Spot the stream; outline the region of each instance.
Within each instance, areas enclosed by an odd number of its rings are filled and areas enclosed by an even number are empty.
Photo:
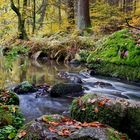
[[[31,60],[28,58],[20,58],[16,59],[13,63],[13,68],[9,71],[5,66],[5,62],[4,57],[0,56],[0,83],[1,87],[9,87],[11,88],[20,83],[23,81],[28,81],[36,85],[40,85],[45,83],[51,86],[57,83],[64,82],[75,82],[75,77],[80,79],[83,82],[81,83],[85,90],[83,91],[86,93],[92,93],[90,94],[96,93],[100,93],[108,96],[115,97],[120,97],[128,99],[132,99],[138,101],[140,101],[140,86],[137,84],[131,84],[127,82],[122,81],[118,79],[108,78],[109,77],[96,76],[94,77],[89,74],[86,67],[82,65],[65,65],[61,63],[59,64],[53,61],[49,61],[45,62],[41,61],[35,61]],[[36,93],[31,93],[33,94],[19,95],[20,101],[20,108],[25,117],[27,122],[40,116],[44,114],[56,114],[54,113],[63,114],[68,114],[68,109],[70,104],[72,100],[72,98],[59,98],[41,97],[37,98],[35,97]],[[66,78],[62,78],[58,73],[62,73],[66,75]],[[68,75],[69,78],[67,78]]]

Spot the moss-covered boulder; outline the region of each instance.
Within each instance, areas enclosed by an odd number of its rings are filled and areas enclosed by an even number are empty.
[[[140,136],[140,117],[139,119],[140,113],[140,103],[129,100],[118,98],[114,99],[99,95],[91,94],[86,94],[84,96],[74,100],[71,106],[71,116],[72,118],[82,122],[87,121],[87,122],[98,121],[107,124],[116,129],[120,131],[128,134],[132,139],[137,140]]]
[[[140,58],[139,56],[140,52],[140,48],[138,45],[136,41],[136,38],[138,38],[140,33],[136,35],[138,37],[134,37],[134,32],[133,34],[127,29],[123,29],[123,30],[116,32],[109,36],[104,38],[105,39],[100,40],[96,43],[96,47],[97,47],[95,51],[90,54],[87,61],[89,62],[93,62],[100,59],[102,61],[111,62],[111,63],[127,65],[132,66],[140,66]]]
[[[36,90],[36,88],[31,84],[27,81],[25,81],[19,84],[19,85],[14,88],[14,92],[16,92],[18,94],[23,94],[33,92],[37,91]]]
[[[105,125],[98,122],[86,123],[81,123],[77,121],[73,120],[69,118],[58,115],[45,115],[27,124],[21,128],[15,139],[16,140],[47,140],[45,139],[52,140],[118,140],[122,139],[127,140],[128,138],[124,135]]]
[[[131,31],[127,29],[123,29],[123,30],[116,32],[109,36],[103,38],[95,43],[95,47],[93,51],[90,51],[90,52],[86,59],[88,63],[90,68],[93,68],[96,72],[96,74],[100,74],[110,76],[117,77],[129,80],[140,80],[140,55],[140,47],[138,43],[138,39],[140,35],[140,32],[132,31]],[[85,56],[84,54],[83,58]]]
[[[19,105],[19,98],[18,97],[14,92],[6,90],[7,89],[0,89],[0,104],[7,105]]]
[[[81,85],[80,84],[72,83],[60,83],[55,85],[51,88],[50,95],[50,96],[55,97],[65,96],[69,94],[74,96],[75,95],[78,93],[84,92],[83,91],[83,89]]]

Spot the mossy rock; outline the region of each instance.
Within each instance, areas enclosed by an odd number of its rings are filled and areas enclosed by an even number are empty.
[[[4,105],[19,105],[19,98],[18,97],[14,92],[3,89],[0,89],[0,103]]]
[[[134,36],[134,32],[133,34],[127,29],[123,29],[123,30],[113,33],[113,34],[98,41],[95,46],[96,46],[96,49],[92,52],[90,54],[88,58],[87,57],[87,61],[88,63],[92,63],[95,62],[98,58],[98,60],[100,59],[101,61],[115,64],[120,65],[126,65],[134,67],[139,67],[140,65],[140,56],[139,58],[140,52],[140,47],[138,46],[137,45],[136,39]],[[139,36],[137,35],[136,35],[137,37]]]
[[[92,76],[96,75],[100,75],[114,77],[126,80],[131,81],[139,82],[140,80],[140,67],[133,67],[125,65],[119,65],[106,62],[94,62],[96,63],[88,64],[88,66],[91,70],[92,68],[94,72]]]
[[[71,110],[71,116],[72,118],[82,122],[88,121],[86,122],[98,121],[107,124],[116,129],[124,133],[127,133],[131,138],[136,140],[136,138],[140,137],[140,118],[139,120],[140,112],[140,103],[135,102],[130,100],[131,101],[129,101],[125,99],[118,98],[114,99],[99,95],[91,94],[87,94],[82,97],[74,100],[72,103],[70,110]]]
[[[107,127],[99,127],[87,126],[83,126],[83,124],[77,121],[73,120],[69,118],[58,115],[45,115],[27,124],[20,129],[15,139],[16,140],[31,140],[29,139],[36,140],[47,140],[45,139],[54,140],[119,140],[123,138],[126,140],[128,139],[127,136],[120,133],[110,127],[106,126]]]
[[[36,88],[31,84],[27,81],[25,81],[19,84],[19,85],[14,88],[14,92],[16,92],[18,94],[24,94],[34,92],[36,91]]]
[[[58,97],[65,96],[69,94],[74,96],[75,94],[83,92],[83,89],[81,85],[80,84],[72,83],[60,83],[55,85],[51,88],[50,95],[53,97]]]
[[[1,105],[0,108],[0,128],[3,128],[5,126],[11,125],[18,129],[19,128],[21,127],[24,121],[23,117],[19,110],[18,106],[12,105]]]

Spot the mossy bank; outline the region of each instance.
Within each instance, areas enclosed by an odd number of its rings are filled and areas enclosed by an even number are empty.
[[[18,53],[25,54],[35,60],[42,59],[43,57],[43,61],[55,60],[58,62],[62,61],[68,64],[72,60],[77,60],[82,62],[87,63],[88,68],[95,70],[95,74],[114,77],[130,81],[140,81],[140,31],[136,30],[124,29],[113,33],[113,34],[105,36],[100,36],[96,37],[96,35],[92,34],[88,34],[84,35],[76,34],[75,33],[71,34],[64,32],[60,32],[53,35],[42,38],[39,40],[26,41],[18,40],[14,41],[10,47],[4,49],[4,54],[7,54],[8,65]]]
[[[116,32],[108,36],[101,39],[96,42],[93,50],[91,51],[86,52],[86,53],[83,51],[80,53],[81,59],[79,60],[87,62],[89,68],[93,69],[95,72],[95,74],[98,74],[106,76],[116,77],[127,80],[136,81],[140,81],[140,40],[139,42],[140,36],[140,32],[136,30],[132,30],[124,29],[123,30]]]

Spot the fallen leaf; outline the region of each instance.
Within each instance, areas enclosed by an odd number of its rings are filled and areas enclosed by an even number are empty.
[[[96,107],[95,106],[94,112],[97,113],[99,112],[99,109]]]
[[[19,138],[25,137],[24,136],[28,133],[24,130],[23,130],[19,132],[18,137]]]
[[[81,129],[81,126],[79,125],[74,125],[76,129]]]
[[[105,99],[99,102],[98,101],[98,106],[100,106],[100,107],[104,105],[106,104],[104,103],[107,103],[110,99],[105,98]]]
[[[54,126],[58,126],[60,124],[57,122],[52,121],[48,122],[48,123]]]
[[[85,127],[89,127],[87,126],[92,127],[99,127],[97,128],[103,127],[107,127],[107,126],[98,122],[90,122],[92,123],[83,122],[85,123],[81,124],[81,126]]]
[[[58,131],[53,127],[52,126],[48,128],[49,130],[50,131],[54,133],[56,133]]]
[[[88,99],[88,103],[91,103],[92,104],[96,102],[96,99]]]
[[[73,125],[75,122],[76,121],[70,120],[64,123],[67,125]]]
[[[71,132],[69,129],[65,128],[62,129],[62,130],[58,132],[58,135],[63,136],[68,136],[72,133]]]
[[[83,127],[88,127],[89,125],[89,124],[85,122],[80,125]]]

